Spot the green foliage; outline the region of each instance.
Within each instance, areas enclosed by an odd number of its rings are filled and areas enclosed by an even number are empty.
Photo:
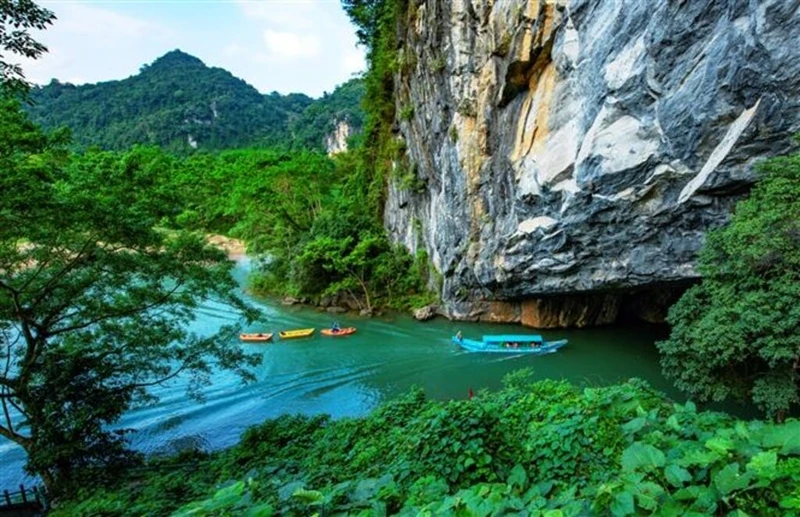
[[[434,73],[440,73],[444,71],[446,67],[446,60],[444,56],[438,56],[431,60],[429,65],[430,67],[430,71]]]
[[[456,109],[457,112],[464,117],[471,118],[477,117],[477,108],[475,100],[471,98],[463,98]]]
[[[407,104],[400,110],[399,117],[400,120],[409,121],[413,119],[414,113],[414,106],[411,104]]]
[[[779,417],[800,401],[798,385],[800,306],[796,303],[800,295],[800,205],[796,202],[800,194],[800,155],[771,159],[761,167],[762,178],[747,200],[740,202],[729,225],[709,233],[705,247],[701,253],[699,267],[704,281],[688,291],[671,310],[668,319],[672,326],[670,338],[658,345],[662,353],[662,366],[666,375],[674,380],[678,388],[702,400],[722,401],[729,398],[753,402],[772,417]]]
[[[363,105],[366,116],[364,131],[364,146],[359,153],[360,186],[375,213],[376,219],[381,221],[386,187],[396,158],[395,149],[394,124],[397,115],[394,96],[395,72],[407,70],[414,64],[410,61],[416,57],[404,51],[397,38],[410,14],[407,0],[342,0],[343,7],[356,27],[360,42],[367,47],[368,70],[364,78],[366,90]]]
[[[292,138],[292,147],[301,149],[324,150],[323,144],[328,136],[334,132],[337,123],[346,122],[354,133],[360,133],[364,123],[364,113],[360,106],[365,93],[365,87],[363,79],[357,77],[337,87],[331,94],[325,93],[322,98],[316,100],[297,116],[289,120],[289,128]]]
[[[131,460],[121,433],[109,429],[131,405],[150,399],[148,387],[183,373],[191,394],[208,381],[213,367],[232,369],[246,379],[255,360],[230,345],[235,329],[225,328],[219,334],[203,338],[189,334],[186,328],[196,308],[209,299],[227,302],[249,320],[258,315],[234,294],[235,281],[230,276],[231,264],[220,251],[207,247],[201,236],[185,231],[163,231],[158,223],[174,218],[179,210],[179,199],[164,173],[172,167],[172,160],[156,150],[136,149],[123,156],[103,152],[69,155],[64,134],[46,135],[27,119],[17,102],[3,99],[0,103],[0,221],[0,360],[6,365],[0,377],[0,399],[5,417],[0,425],[0,434],[24,448],[28,457],[27,470],[40,475],[51,491],[66,488],[78,480],[89,481],[107,468],[114,469]],[[23,420],[16,425],[8,415],[12,408]]]
[[[170,512],[181,506],[177,515],[242,515],[255,511],[285,515],[554,515],[783,515],[795,513],[800,505],[800,421],[774,424],[738,421],[724,414],[696,411],[693,405],[672,404],[639,381],[603,388],[578,389],[563,382],[547,381],[531,384],[522,371],[508,378],[504,389],[496,393],[483,393],[469,401],[429,402],[418,389],[383,405],[365,418],[333,421],[325,417],[282,417],[249,430],[237,446],[182,471],[184,482],[196,494],[205,483],[205,496],[174,495],[170,501],[140,484],[124,483],[115,491],[103,490],[81,496],[82,502],[64,504],[55,515],[86,514],[88,507],[106,515]],[[164,486],[162,479],[176,474],[152,475],[149,483]]]
[[[30,86],[27,82],[20,66],[5,59],[9,54],[31,59],[37,59],[47,51],[47,47],[34,39],[30,34],[30,30],[44,30],[56,20],[54,13],[38,6],[31,0],[5,0],[0,3],[0,45],[2,51],[0,55],[0,88],[6,92],[19,93],[24,93],[28,91]]]
[[[449,135],[452,142],[455,143],[457,142],[459,138],[458,129],[455,125],[452,125],[449,131]]]
[[[34,121],[48,129],[66,127],[71,130],[78,148],[84,149],[96,146],[111,150],[126,150],[136,144],[157,145],[170,151],[186,154],[193,151],[192,141],[202,150],[217,150],[251,146],[280,146],[286,148],[324,150],[324,138],[333,131],[336,121],[347,120],[356,133],[361,129],[363,115],[359,107],[364,87],[359,79],[354,79],[317,101],[301,94],[280,95],[275,92],[265,95],[223,69],[207,67],[197,58],[175,50],[144,66],[139,74],[123,80],[78,86],[53,80],[48,86],[34,88],[30,95],[34,103],[29,110]]]

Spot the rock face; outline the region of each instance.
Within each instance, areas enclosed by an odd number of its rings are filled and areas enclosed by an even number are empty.
[[[325,147],[328,155],[332,156],[348,150],[347,140],[353,133],[351,126],[347,120],[340,120],[335,122],[335,130],[325,138]]]
[[[800,0],[643,0],[631,3],[615,0],[412,0],[402,34],[401,62],[409,65],[394,78],[398,113],[412,113],[397,123],[420,188],[402,190],[399,183],[390,186],[384,221],[392,237],[414,251],[422,245],[444,278],[442,293],[446,312],[453,317],[521,322],[535,326],[591,325],[613,321],[626,295],[696,278],[695,258],[707,230],[725,223],[734,205],[755,180],[754,164],[764,157],[791,151],[800,120]]]

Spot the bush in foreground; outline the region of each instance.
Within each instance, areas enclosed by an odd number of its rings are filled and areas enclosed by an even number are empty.
[[[603,515],[788,515],[800,512],[800,420],[778,424],[741,421],[720,413],[697,411],[693,404],[673,404],[638,380],[611,387],[581,389],[564,382],[545,381],[529,384],[521,373],[508,378],[505,389],[466,400],[444,402],[427,400],[418,390],[383,405],[365,418],[332,421],[327,417],[284,416],[248,430],[237,447],[211,455],[196,456],[187,465],[184,457],[160,465],[144,478],[132,476],[115,486],[82,495],[74,501],[62,504],[54,515],[129,515],[152,514],[197,515],[489,515],[519,514],[561,516],[594,514]]]

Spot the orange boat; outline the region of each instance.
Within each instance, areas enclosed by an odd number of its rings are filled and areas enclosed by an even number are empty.
[[[330,329],[325,329],[321,330],[321,334],[327,336],[335,337],[349,335],[355,333],[357,329],[354,327],[345,327],[347,328],[342,328],[337,331]]]
[[[271,341],[273,337],[273,333],[241,333],[239,336],[241,341],[246,342],[266,342]]]

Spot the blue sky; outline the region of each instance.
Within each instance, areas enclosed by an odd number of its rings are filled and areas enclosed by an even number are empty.
[[[52,27],[36,36],[49,47],[50,52],[37,61],[22,61],[27,78],[42,85],[53,78],[77,84],[124,78],[137,73],[142,64],[149,63],[170,50],[178,48],[203,60],[207,65],[222,67],[266,93],[276,91],[283,93],[301,92],[316,97],[340,84],[364,69],[364,49],[356,46],[355,31],[337,0],[39,0],[39,4],[55,12],[58,19]]]

